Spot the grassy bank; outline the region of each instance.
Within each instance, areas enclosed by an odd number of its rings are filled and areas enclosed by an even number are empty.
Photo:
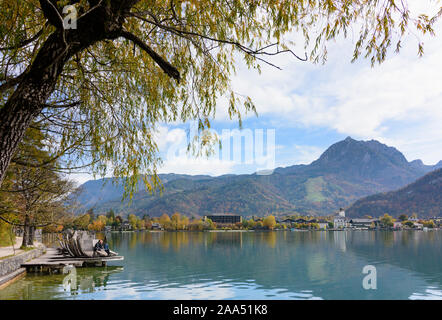
[[[13,235],[12,231],[12,227],[8,224],[2,221],[0,221],[0,247],[10,246],[13,243],[15,243],[15,235]]]

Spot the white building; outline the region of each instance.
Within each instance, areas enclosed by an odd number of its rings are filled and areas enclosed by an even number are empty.
[[[343,228],[347,227],[347,224],[348,222],[346,217],[344,217],[337,215],[339,216],[335,216],[333,220],[334,228],[336,229]]]
[[[334,228],[338,229],[341,228],[345,228],[349,226],[349,219],[345,217],[345,212],[343,208],[340,208],[339,212],[334,216],[333,220]]]
[[[345,210],[342,208],[340,208],[338,215],[341,217],[345,217]]]

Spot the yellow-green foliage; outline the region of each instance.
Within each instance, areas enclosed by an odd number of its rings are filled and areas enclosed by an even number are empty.
[[[129,6],[124,17],[123,29],[132,37],[113,36],[105,41],[98,41],[69,59],[64,66],[55,88],[38,120],[51,132],[55,147],[61,150],[69,149],[72,160],[89,157],[96,173],[105,174],[109,169],[115,177],[127,177],[128,193],[136,187],[136,180],[141,173],[155,173],[160,161],[155,136],[158,123],[197,120],[200,135],[190,149],[197,154],[209,152],[216,138],[207,132],[219,97],[227,99],[228,115],[241,121],[241,114],[256,111],[250,98],[237,95],[229,80],[235,72],[236,62],[242,61],[249,67],[259,70],[265,59],[274,54],[295,54],[288,49],[294,48],[301,57],[316,62],[325,61],[327,57],[327,42],[341,36],[355,39],[353,59],[364,56],[374,63],[384,61],[389,48],[400,50],[402,38],[412,30],[417,34],[434,33],[432,27],[442,11],[433,17],[409,12],[406,1],[378,0],[329,0],[325,1],[249,0],[228,1],[186,0],[147,0],[141,1],[114,0],[99,1],[97,5],[118,8]],[[47,39],[57,31],[45,18],[39,0],[1,0],[0,5],[0,81],[16,77],[30,66]],[[165,73],[147,52],[132,42],[137,38],[179,72],[179,83]],[[75,5],[80,16],[97,8],[90,5],[93,1],[79,0]],[[14,93],[14,85],[0,92],[0,101],[7,101]],[[158,184],[157,175],[145,175],[148,187]],[[294,33],[301,37],[300,46],[288,40]],[[68,1],[55,1],[60,10]],[[418,53],[423,54],[422,42],[418,41]],[[69,30],[71,35],[82,30]],[[74,35],[63,40],[76,39]]]
[[[12,229],[11,225],[7,224],[7,223],[0,220],[0,247],[3,246],[10,246],[11,244],[11,236],[12,238],[12,242],[15,242],[15,237],[12,233]]]
[[[274,216],[273,215],[269,215],[263,219],[263,225],[269,229],[271,230],[275,227],[276,223],[276,220]]]

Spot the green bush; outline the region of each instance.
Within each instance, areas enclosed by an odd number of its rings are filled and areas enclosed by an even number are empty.
[[[0,247],[9,246],[11,245],[11,229],[12,227],[8,224],[6,222],[0,221]],[[15,237],[16,236],[12,235],[12,241],[16,242],[15,241]]]

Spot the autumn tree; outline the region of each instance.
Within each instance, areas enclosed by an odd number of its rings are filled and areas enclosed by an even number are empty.
[[[431,228],[435,228],[436,226],[433,220],[427,220],[429,221],[425,221],[423,224],[424,227]]]
[[[84,214],[79,216],[73,221],[73,225],[75,229],[86,230],[88,227],[91,221],[90,216],[89,214]]]
[[[387,227],[392,227],[394,225],[392,216],[391,216],[387,213],[385,213],[384,216],[381,217],[380,220],[383,225]]]
[[[6,178],[0,189],[0,219],[13,225],[22,227],[24,231],[22,247],[32,246],[35,229],[39,227],[46,227],[53,224],[61,224],[63,217],[67,215],[67,209],[65,205],[68,195],[73,189],[72,183],[61,176],[58,171],[59,162],[55,160],[47,150],[44,136],[39,129],[29,128],[26,135],[14,156],[12,163],[9,167],[6,174]],[[4,218],[7,213],[13,213],[16,218],[10,219]]]
[[[275,217],[272,215],[268,215],[270,216],[266,216],[263,220],[263,226],[269,229],[269,230],[273,230],[274,226],[275,228],[276,222]]]
[[[134,214],[129,214],[128,219],[129,222],[132,227],[133,230],[136,230],[137,228],[138,219],[136,215]]]
[[[216,225],[211,219],[207,218],[207,220],[206,218],[204,222],[203,220],[203,225],[204,229],[210,230],[214,230],[216,229]]]
[[[178,213],[174,213],[171,217],[171,223],[174,230],[179,230],[180,228],[181,219],[181,215]]]
[[[399,216],[399,220],[402,222],[406,221],[407,219],[408,221],[408,216],[406,214],[402,214]]]
[[[141,230],[147,229],[146,228],[146,221],[143,219],[141,219],[137,217],[136,229]]]
[[[118,215],[119,216],[116,216],[114,224],[116,227],[120,226],[123,222],[123,221],[122,217]]]
[[[163,214],[159,219],[159,223],[165,228],[169,228],[171,224],[171,220],[168,214]]]
[[[97,219],[92,222],[92,223],[88,225],[88,230],[92,231],[96,231],[98,232],[103,231],[105,227],[105,223],[104,221],[100,219]]]
[[[181,218],[180,223],[180,229],[185,230],[183,229],[187,229],[190,222],[188,217],[183,215]]]
[[[327,42],[338,37],[356,36],[353,59],[363,56],[371,60],[372,64],[384,61],[390,48],[399,50],[409,30],[415,34],[434,34],[433,26],[441,14],[442,10],[431,16],[410,12],[406,1],[381,0],[365,1],[354,0],[306,1],[256,0],[221,1],[149,0],[31,0],[27,1],[1,0],[0,5],[0,183],[4,178],[7,167],[27,129],[34,122],[38,122],[55,142],[53,147],[58,155],[68,157],[71,170],[78,166],[90,166],[94,173],[104,174],[112,168],[112,176],[125,177],[129,192],[135,188],[137,179],[142,172],[148,188],[158,185],[158,178],[155,173],[160,160],[154,134],[158,123],[196,120],[200,134],[196,139],[194,151],[199,154],[216,139],[206,131],[215,113],[217,102],[221,97],[228,99],[228,115],[241,121],[241,115],[255,110],[251,99],[237,94],[230,84],[231,75],[235,73],[235,61],[243,60],[248,67],[260,70],[262,64],[274,65],[268,58],[280,54],[288,54],[301,60],[325,61],[327,57]],[[287,39],[293,34],[302,36],[304,46],[293,52],[294,42]],[[77,14],[73,17],[63,14],[64,9]],[[423,53],[422,41],[418,40],[419,55]]]
[[[405,221],[404,224],[409,227],[412,228],[414,227],[414,223],[411,221]]]
[[[94,208],[91,208],[87,210],[86,214],[88,214],[90,218],[90,220],[91,222],[95,220],[96,216],[95,218]]]

